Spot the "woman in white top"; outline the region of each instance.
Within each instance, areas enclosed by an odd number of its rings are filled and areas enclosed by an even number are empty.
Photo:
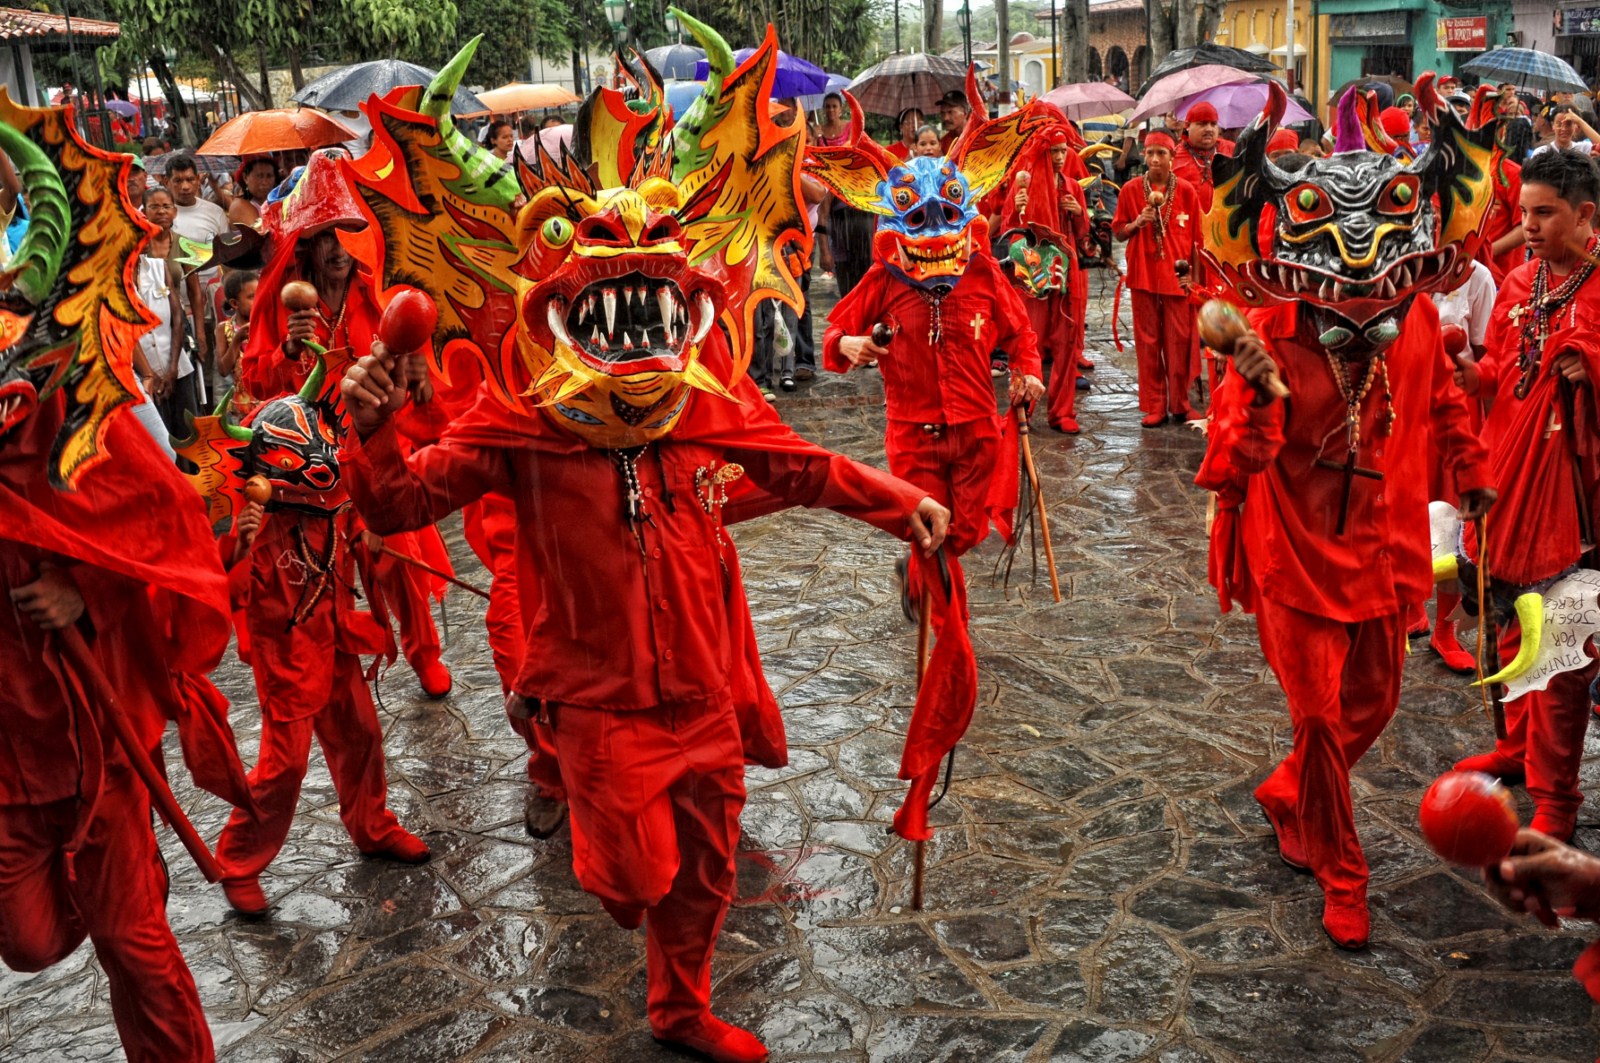
[[[199,411],[195,363],[185,349],[184,340],[187,324],[177,290],[185,285],[198,288],[198,280],[192,275],[185,279],[170,257],[175,247],[171,224],[176,215],[175,201],[165,188],[155,188],[146,193],[145,216],[158,230],[146,244],[138,265],[136,284],[140,297],[158,318],[158,324],[141,338],[140,347],[148,375],[141,381],[170,433],[181,436],[188,433],[186,413]]]

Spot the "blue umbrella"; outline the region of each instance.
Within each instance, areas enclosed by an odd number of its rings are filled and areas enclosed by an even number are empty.
[[[1461,66],[1458,70],[1498,83],[1512,83],[1521,88],[1555,92],[1583,92],[1587,90],[1586,83],[1570,64],[1555,56],[1531,49],[1500,47],[1477,57]]]
[[[663,79],[694,79],[696,70],[696,64],[704,62],[706,53],[703,49],[680,43],[647,50],[644,54],[646,58]]]
[[[820,68],[804,60],[780,51],[771,96],[775,99],[781,99],[822,94],[828,91],[829,75]],[[694,79],[704,82],[709,76],[709,63],[703,59],[696,64]],[[756,50],[746,48],[733,53],[736,66],[747,60]]]
[[[682,116],[705,88],[705,81],[677,81],[665,83],[664,92],[667,101],[675,115]]]
[[[803,110],[815,110],[821,107],[828,93],[837,93],[849,87],[853,80],[851,76],[829,73],[827,79],[825,90],[821,93],[804,96],[797,98],[797,104]]]

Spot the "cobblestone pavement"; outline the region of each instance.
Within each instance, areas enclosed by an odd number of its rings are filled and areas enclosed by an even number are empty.
[[[1486,745],[1489,726],[1462,682],[1421,652],[1409,660],[1400,716],[1356,771],[1359,828],[1372,866],[1373,946],[1360,954],[1335,951],[1321,931],[1314,883],[1282,865],[1249,792],[1290,741],[1281,695],[1259,656],[1250,618],[1220,616],[1205,580],[1204,497],[1191,486],[1203,441],[1189,429],[1139,430],[1131,377],[1132,352],[1113,353],[1105,325],[1110,292],[1099,292],[1090,348],[1100,367],[1082,407],[1082,437],[1036,436],[1066,601],[1052,605],[1043,578],[1006,594],[990,584],[994,540],[969,562],[981,696],[929,854],[926,911],[909,911],[909,850],[884,829],[904,790],[894,777],[910,703],[914,634],[901,619],[890,566],[897,548],[885,535],[828,513],[787,513],[738,530],[751,602],[769,676],[785,707],[793,758],[784,771],[751,771],[738,889],[714,968],[719,1009],[759,1032],[779,1060],[1016,1063],[1356,1060],[1404,1063],[1595,1059],[1600,1044],[1593,1008],[1567,971],[1584,943],[1502,915],[1469,876],[1444,867],[1419,843],[1414,812],[1425,785],[1458,756]],[[223,1060],[252,1063],[323,1060],[630,1063],[670,1058],[643,1033],[643,937],[620,929],[574,886],[568,837],[530,842],[521,826],[523,752],[506,727],[474,600],[455,592],[447,604],[455,693],[441,704],[423,701],[403,664],[382,683],[393,805],[437,854],[421,869],[359,859],[340,826],[329,780],[317,754],[291,840],[264,883],[277,908],[268,922],[239,921],[162,834],[175,872],[169,914],[197,977]],[[0,1060],[120,1060],[102,976],[87,949],[40,976],[0,973]],[[804,434],[881,464],[881,385],[874,373],[807,384],[779,407]],[[259,735],[249,672],[232,660],[219,674],[248,762]],[[220,808],[186,792],[208,838],[222,827]],[[451,545],[467,579],[488,583],[450,524]]]

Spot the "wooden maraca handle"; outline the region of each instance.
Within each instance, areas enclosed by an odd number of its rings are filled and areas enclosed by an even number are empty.
[[[1207,300],[1197,313],[1196,324],[1201,341],[1208,347],[1230,358],[1238,342],[1253,333],[1246,320],[1232,304],[1220,299]],[[1290,392],[1275,372],[1268,375],[1263,382],[1265,389],[1276,398],[1287,398]]]

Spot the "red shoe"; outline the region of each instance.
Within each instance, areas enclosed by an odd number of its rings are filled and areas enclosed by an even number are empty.
[[[689,1025],[674,1031],[653,1031],[654,1039],[661,1043],[687,1049],[717,1063],[765,1063],[769,1058],[768,1050],[755,1036],[745,1030],[722,1021],[708,1012],[703,1017]]]
[[[386,835],[378,847],[363,851],[367,856],[391,859],[397,862],[409,864],[419,864],[427,862],[431,857],[431,852],[426,844],[419,838],[403,828],[396,827],[390,834]]]
[[[1074,417],[1066,417],[1056,421],[1051,421],[1048,426],[1053,430],[1070,435],[1076,435],[1080,433],[1080,425]]]
[[[1166,423],[1166,416],[1162,414],[1147,416],[1141,419],[1141,427],[1146,428],[1155,428],[1160,427]]]
[[[1437,624],[1430,640],[1430,647],[1437,654],[1448,669],[1459,674],[1472,674],[1476,672],[1475,658],[1459,644],[1455,622],[1446,620]]]
[[[1569,814],[1562,815],[1548,814],[1537,808],[1529,824],[1530,829],[1538,831],[1564,843],[1570,843],[1575,830],[1575,815]]]
[[[263,916],[268,912],[270,905],[256,877],[247,878],[224,878],[220,883],[226,898],[231,907],[244,916],[253,917]]]
[[[1370,915],[1365,904],[1348,904],[1325,900],[1323,923],[1324,929],[1337,947],[1350,950],[1366,948],[1370,937]]]
[[[1453,770],[1479,772],[1496,777],[1509,786],[1523,783],[1525,776],[1525,770],[1523,764],[1496,751],[1490,753],[1472,756],[1458,761],[1453,765]]]
[[[1309,860],[1299,833],[1298,824],[1291,816],[1278,814],[1257,796],[1257,801],[1276,836],[1280,857],[1285,864],[1297,870],[1310,870]]]
[[[436,656],[412,665],[425,694],[431,699],[440,699],[449,694],[453,685],[452,674]]]

